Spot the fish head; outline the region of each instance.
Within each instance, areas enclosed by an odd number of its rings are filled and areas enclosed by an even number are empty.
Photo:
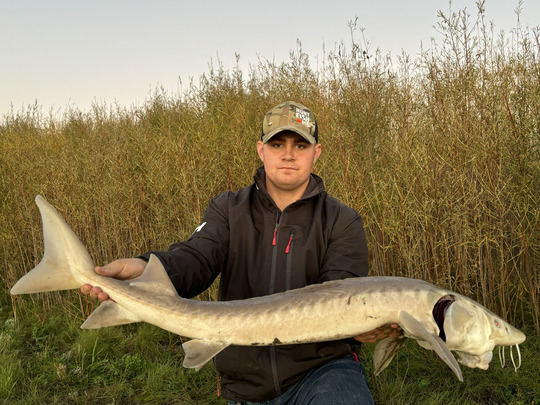
[[[468,367],[486,369],[493,357],[493,350],[495,346],[509,346],[521,344],[525,339],[525,335],[520,331],[478,303],[456,294],[455,301],[447,308],[444,318],[444,331],[446,335],[446,345],[448,349],[456,352],[459,357],[459,362]]]

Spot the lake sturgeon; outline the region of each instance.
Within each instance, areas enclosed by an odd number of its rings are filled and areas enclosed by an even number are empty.
[[[94,263],[86,249],[55,208],[38,195],[35,200],[42,215],[44,239],[44,256],[40,263],[17,282],[11,290],[11,295],[80,288],[84,284],[99,285],[113,300],[103,302],[80,327],[90,329],[144,321],[174,333],[191,339],[182,345],[185,352],[184,366],[197,370],[228,346],[279,345],[335,340],[353,337],[387,324],[396,323],[404,330],[404,337],[384,339],[375,347],[374,368],[376,376],[388,365],[405,338],[412,338],[424,348],[434,350],[462,382],[462,372],[451,351],[457,352],[460,364],[473,368],[487,369],[495,346],[516,346],[519,355],[519,344],[525,340],[524,334],[476,302],[459,294],[420,280],[400,277],[368,277],[332,281],[262,297],[226,302],[209,302],[183,298],[178,295],[159,259],[152,255],[143,274],[138,279],[123,281],[95,274]]]

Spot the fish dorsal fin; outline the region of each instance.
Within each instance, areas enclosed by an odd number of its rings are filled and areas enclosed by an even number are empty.
[[[412,337],[415,337],[421,340],[427,341],[439,356],[452,370],[460,381],[463,381],[463,376],[459,365],[445,344],[439,336],[431,333],[416,319],[412,315],[405,311],[400,311],[399,316],[399,323],[406,333]]]
[[[400,336],[396,338],[388,337],[378,342],[375,348],[374,353],[373,362],[374,360],[374,372],[375,376],[379,375],[390,363],[396,353],[406,340],[406,336]]]
[[[141,321],[141,319],[134,314],[128,311],[113,301],[103,301],[100,305],[86,320],[81,326],[82,329],[96,329],[104,327],[128,324]]]
[[[148,262],[142,275],[132,280],[128,281],[129,285],[134,288],[141,289],[156,295],[174,297],[178,297],[178,294],[160,260],[155,255],[151,254]]]
[[[187,368],[193,368],[197,371],[216,355],[230,345],[228,343],[216,342],[211,342],[199,339],[192,339],[182,345],[185,353],[185,357],[182,365]]]

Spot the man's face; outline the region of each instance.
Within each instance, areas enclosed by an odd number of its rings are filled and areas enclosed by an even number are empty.
[[[309,181],[310,174],[314,163],[321,153],[321,144],[312,145],[301,136],[291,131],[284,131],[276,135],[265,144],[259,141],[257,145],[258,154],[264,165],[267,178],[267,188],[276,190],[289,192],[299,191],[302,187],[306,187]]]

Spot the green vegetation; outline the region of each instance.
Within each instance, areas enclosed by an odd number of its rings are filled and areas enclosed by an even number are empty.
[[[355,23],[351,23],[352,47],[336,46],[314,70],[300,43],[288,62],[278,65],[263,60],[246,73],[237,68],[230,71],[218,64],[177,98],[157,90],[142,107],[96,106],[86,113],[71,108],[60,116],[44,115],[38,105],[4,116],[0,122],[0,400],[7,404],[58,403],[120,403],[193,404],[224,403],[216,395],[217,376],[211,364],[198,373],[181,368],[181,338],[149,325],[132,325],[85,332],[77,328],[97,304],[71,291],[12,298],[7,291],[20,276],[40,262],[43,250],[40,219],[32,198],[39,193],[57,208],[88,248],[96,263],[102,264],[119,257],[130,257],[150,249],[166,249],[171,242],[187,238],[197,225],[210,198],[223,191],[247,186],[259,164],[255,149],[263,113],[282,100],[293,99],[313,108],[319,121],[323,154],[315,169],[325,180],[329,193],[358,210],[364,219],[369,244],[372,275],[399,275],[424,279],[472,297],[526,332],[529,338],[522,346],[523,364],[518,373],[499,367],[497,353],[489,371],[464,369],[465,382],[461,384],[435,356],[410,341],[381,377],[370,378],[377,403],[408,404],[539,403],[540,256],[540,32],[519,26],[507,36],[495,34],[480,9],[475,22],[464,12],[440,14],[437,28],[443,38],[413,60],[404,54],[396,62],[357,41]],[[215,299],[215,286],[198,298]],[[363,350],[370,371],[371,345]]]

